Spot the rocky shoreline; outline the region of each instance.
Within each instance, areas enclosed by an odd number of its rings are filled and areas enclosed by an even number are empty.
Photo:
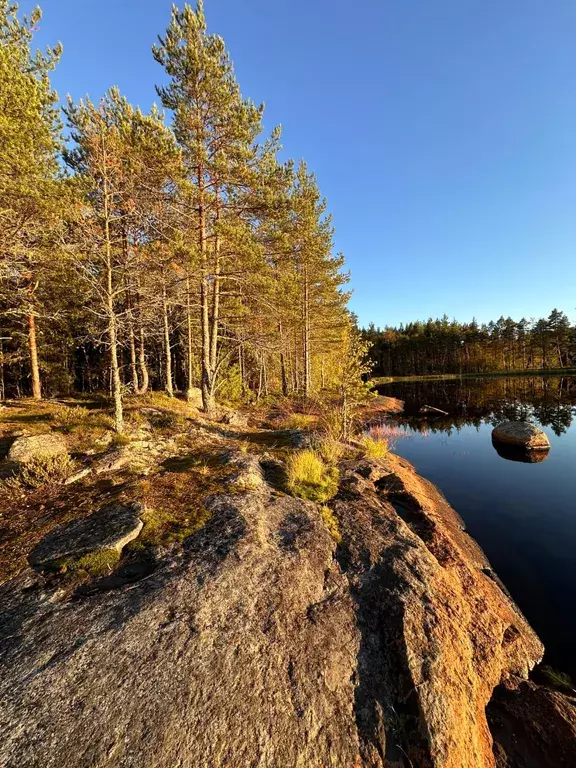
[[[55,576],[28,567],[0,587],[3,620],[0,633],[0,763],[7,768],[181,767],[349,768],[420,767],[470,768],[540,766],[557,768],[576,765],[575,700],[527,680],[530,670],[541,660],[544,648],[441,493],[395,455],[382,460],[348,459],[342,462],[339,494],[329,503],[339,534],[330,531],[318,505],[283,494],[274,484],[269,460],[230,449],[220,490],[204,499],[210,515],[205,525],[182,542],[155,549],[153,566],[130,580],[107,580],[90,590],[66,591]]]

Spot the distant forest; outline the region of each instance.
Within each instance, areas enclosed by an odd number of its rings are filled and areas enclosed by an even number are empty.
[[[510,317],[480,325],[474,320],[468,323],[450,321],[446,315],[440,319],[414,322],[396,327],[377,328],[372,324],[361,332],[370,344],[374,376],[392,376],[455,373],[479,373],[533,369],[544,370],[569,368],[576,365],[576,327],[571,325],[567,315],[555,308],[546,319],[513,321]]]

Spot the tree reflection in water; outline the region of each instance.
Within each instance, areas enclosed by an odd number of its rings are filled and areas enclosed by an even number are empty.
[[[538,421],[542,426],[550,427],[557,436],[564,434],[571,425],[576,413],[576,377],[535,376],[531,377],[496,377],[439,381],[397,382],[378,387],[380,394],[391,394],[405,401],[405,413],[397,421],[418,431],[444,432],[449,435],[465,426],[473,426],[477,428],[486,423],[494,426],[505,420]],[[422,416],[418,412],[423,404],[446,410],[449,415],[440,417]]]

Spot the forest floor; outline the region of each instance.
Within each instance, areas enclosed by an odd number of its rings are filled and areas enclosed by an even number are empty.
[[[186,539],[207,521],[204,499],[230,485],[230,454],[252,455],[269,464],[271,474],[281,474],[286,458],[296,448],[308,445],[320,418],[313,404],[296,403],[280,398],[238,412],[224,407],[216,420],[210,420],[183,400],[155,392],[142,397],[125,399],[125,434],[114,433],[110,404],[106,398],[70,397],[43,401],[25,400],[7,401],[0,409],[0,583],[24,570],[34,549],[53,529],[86,517],[102,506],[130,499],[139,501],[145,510],[144,530],[137,541],[127,546],[122,557],[127,573],[141,571],[152,556],[154,548]],[[42,434],[63,436],[69,454],[61,462],[22,478],[15,465],[5,459],[15,438]],[[387,414],[401,412],[403,403],[393,398],[376,397],[361,415],[365,424],[375,422]],[[73,588],[92,579],[95,574],[77,569],[66,577]]]
[[[370,382],[375,386],[379,386],[390,383],[401,382],[435,381],[450,380],[471,379],[487,377],[510,377],[554,375],[576,375],[576,368],[551,369],[530,369],[468,373],[431,374],[421,375],[389,376],[375,377]]]

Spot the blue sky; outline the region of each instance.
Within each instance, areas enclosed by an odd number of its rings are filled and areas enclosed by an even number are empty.
[[[243,94],[266,104],[266,129],[282,123],[285,155],[307,160],[334,215],[337,250],[343,251],[352,274],[352,307],[362,323],[393,324],[440,315],[484,321],[503,315],[538,317],[558,306],[576,320],[576,2],[572,0],[360,0],[204,0],[209,29],[223,36],[232,55]],[[39,45],[61,40],[65,52],[53,80],[62,98],[69,92],[76,99],[87,93],[95,100],[112,84],[146,110],[156,98],[154,84],[162,80],[162,70],[152,59],[150,47],[169,22],[170,0],[44,0]],[[34,4],[21,1],[23,10]]]

